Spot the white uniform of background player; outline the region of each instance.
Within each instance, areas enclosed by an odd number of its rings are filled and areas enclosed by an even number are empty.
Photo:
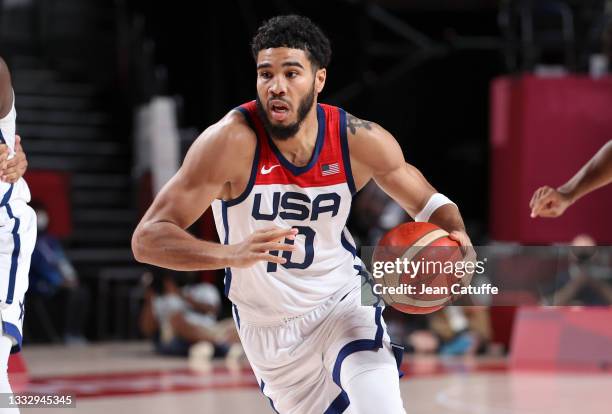
[[[153,303],[153,312],[161,328],[161,338],[162,342],[170,342],[174,337],[174,333],[170,327],[170,321],[172,316],[177,313],[183,313],[185,320],[189,324],[207,329],[214,329],[217,324],[217,319],[215,315],[202,313],[195,310],[178,294],[165,294],[155,297]],[[221,297],[216,286],[209,283],[199,283],[197,284],[184,286],[181,290],[183,295],[200,304],[207,305],[213,308],[218,308],[221,304]]]
[[[20,178],[15,184],[0,182],[0,310],[2,334],[0,338],[0,392],[11,392],[6,373],[9,354],[20,351],[22,343],[22,328],[25,309],[24,297],[28,287],[28,278],[31,256],[36,240],[37,225],[35,211],[26,204],[30,201],[30,191],[24,179]],[[0,120],[0,143],[8,144],[11,154],[9,158],[14,157],[16,112],[13,97],[13,104],[9,113]],[[0,409],[0,413],[5,412]]]

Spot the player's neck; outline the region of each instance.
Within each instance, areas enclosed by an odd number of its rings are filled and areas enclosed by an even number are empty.
[[[315,147],[318,133],[318,124],[317,113],[315,104],[304,120],[299,130],[296,135],[286,140],[279,140],[273,139],[274,143],[288,161],[295,165],[300,166],[306,165],[310,160]]]

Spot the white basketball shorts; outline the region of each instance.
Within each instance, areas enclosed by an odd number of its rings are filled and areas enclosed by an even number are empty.
[[[241,319],[239,306],[234,305],[233,310],[243,347],[263,393],[269,400],[275,412],[286,414],[321,414],[346,413],[350,403],[347,394],[343,391],[341,377],[347,380],[366,371],[385,366],[390,366],[398,369],[401,361],[402,349],[391,344],[382,315],[383,306],[361,306],[361,289],[357,287],[348,292],[342,291],[333,296],[316,309],[302,316],[272,324]],[[356,364],[342,364],[346,357],[358,352],[366,358]],[[376,358],[364,353],[379,353]]]

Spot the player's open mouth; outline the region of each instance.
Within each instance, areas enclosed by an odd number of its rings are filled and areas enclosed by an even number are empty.
[[[289,111],[289,106],[281,101],[273,101],[270,105],[270,110],[272,118],[276,121],[282,121],[286,119],[288,115]]]

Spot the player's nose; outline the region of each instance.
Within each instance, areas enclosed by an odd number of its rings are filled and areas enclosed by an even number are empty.
[[[271,84],[269,88],[269,92],[271,96],[282,96],[286,94],[286,90],[287,86],[286,82],[280,77],[277,77]]]

